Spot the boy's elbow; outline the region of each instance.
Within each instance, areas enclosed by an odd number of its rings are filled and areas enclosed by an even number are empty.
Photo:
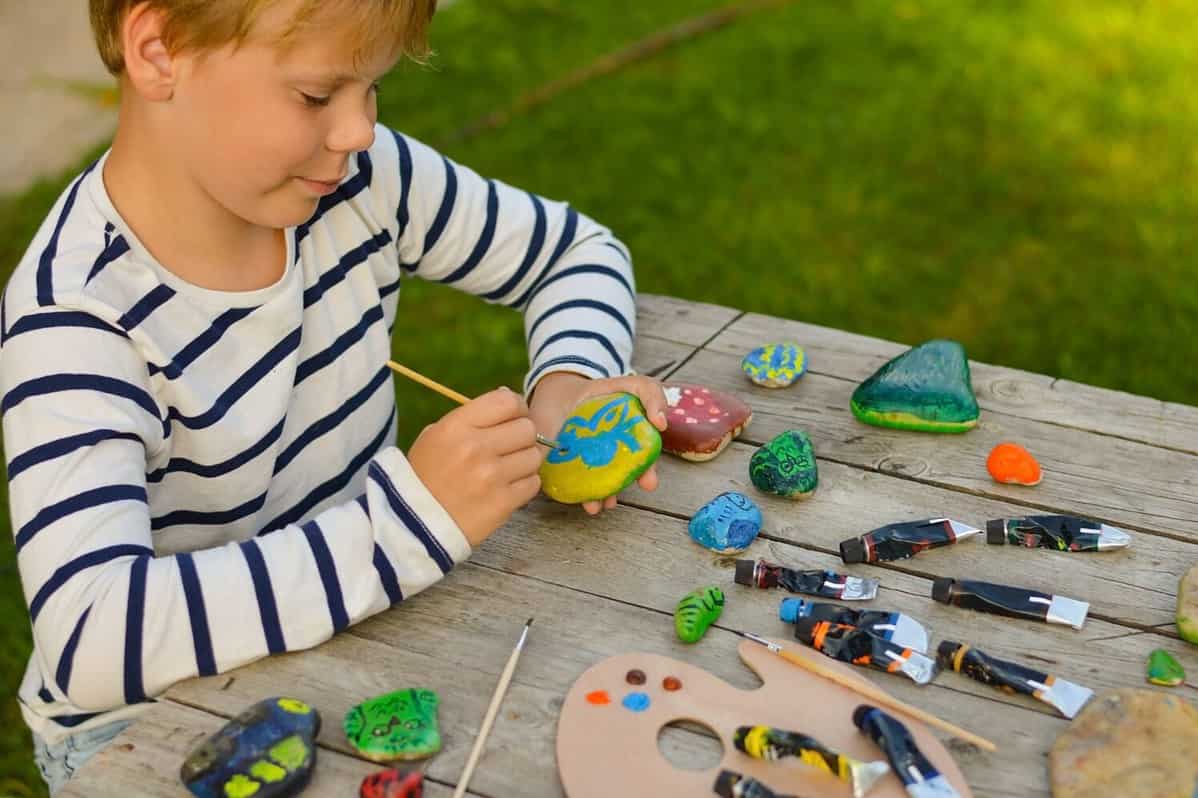
[[[124,634],[101,632],[94,608],[89,609],[85,620],[61,620],[50,617],[39,617],[33,631],[36,649],[41,659],[41,669],[47,685],[53,684],[72,706],[83,712],[103,712],[127,705],[124,653]],[[88,628],[93,622],[96,626],[89,635]]]

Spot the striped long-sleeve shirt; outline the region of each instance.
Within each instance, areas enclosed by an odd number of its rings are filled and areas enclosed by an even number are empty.
[[[18,695],[27,723],[50,743],[82,729],[135,714],[154,696],[181,679],[219,673],[273,653],[307,648],[427,587],[471,553],[469,543],[393,444],[396,405],[386,362],[402,275],[436,280],[523,311],[531,362],[525,386],[558,369],[599,377],[626,373],[632,347],[635,293],[628,253],[604,228],[566,206],[484,178],[409,138],[379,126],[373,147],[352,157],[349,176],[304,225],[286,231],[288,262],[280,280],[250,293],[206,290],[182,281],[156,262],[117,213],[102,184],[103,158],[64,191],[11,279],[0,304],[0,384],[11,515],[19,568],[33,629],[34,650]]]

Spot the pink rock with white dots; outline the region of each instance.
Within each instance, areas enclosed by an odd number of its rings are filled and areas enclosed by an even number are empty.
[[[713,459],[750,423],[752,416],[751,408],[736,396],[695,384],[671,383],[664,386],[668,404],[667,414],[668,426],[662,434],[662,448],[666,451],[688,460],[699,462]]]

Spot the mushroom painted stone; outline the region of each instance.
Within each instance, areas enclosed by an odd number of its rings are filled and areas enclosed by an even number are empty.
[[[790,386],[806,373],[807,363],[805,351],[794,343],[775,343],[758,347],[750,351],[742,360],[742,370],[753,383],[770,388],[781,388]]]
[[[972,428],[977,424],[979,410],[972,388],[969,367],[964,348],[955,341],[933,340],[913,348],[891,360],[856,388],[850,402],[852,413],[862,422],[877,426],[918,431],[959,433]]]
[[[799,430],[788,430],[760,447],[751,458],[749,467],[751,483],[763,492],[793,499],[805,499],[813,493],[818,485],[818,470],[812,442],[806,432]]]
[[[745,550],[757,536],[762,524],[762,512],[750,498],[738,492],[726,492],[717,496],[698,510],[689,522],[688,529],[691,538],[697,543],[718,553],[725,554],[739,553]]]
[[[663,450],[688,460],[698,462],[710,460],[720,454],[728,444],[748,426],[752,418],[751,407],[735,396],[695,384],[677,383],[664,386],[668,407],[667,413],[668,427],[661,435]]]
[[[630,393],[612,393],[586,399],[575,407],[572,415],[566,420],[557,436],[561,448],[550,451],[540,469],[543,492],[558,502],[570,504],[603,499],[618,493],[634,481],[655,462],[662,448],[662,439],[657,429],[650,423],[638,398]]]
[[[1035,458],[1022,446],[1009,442],[1003,442],[993,448],[987,459],[987,470],[998,483],[1032,486],[1038,485],[1042,480],[1042,470]]]
[[[351,746],[363,756],[374,761],[384,762],[428,757],[440,750],[441,744],[437,714],[439,699],[435,691],[424,689],[405,689],[373,698],[351,708],[344,718],[343,728]]]
[[[182,765],[179,776],[187,789],[201,798],[280,798],[297,794],[308,784],[316,759],[315,739],[321,724],[319,713],[306,703],[292,698],[276,697],[258,702],[232,719],[190,753]]]

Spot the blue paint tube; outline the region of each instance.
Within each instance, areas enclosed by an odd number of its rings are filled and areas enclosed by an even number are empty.
[[[940,774],[922,753],[905,725],[880,709],[867,705],[857,706],[853,716],[853,723],[876,744],[886,754],[892,769],[904,784],[910,798],[960,798],[959,794],[944,776]]]

